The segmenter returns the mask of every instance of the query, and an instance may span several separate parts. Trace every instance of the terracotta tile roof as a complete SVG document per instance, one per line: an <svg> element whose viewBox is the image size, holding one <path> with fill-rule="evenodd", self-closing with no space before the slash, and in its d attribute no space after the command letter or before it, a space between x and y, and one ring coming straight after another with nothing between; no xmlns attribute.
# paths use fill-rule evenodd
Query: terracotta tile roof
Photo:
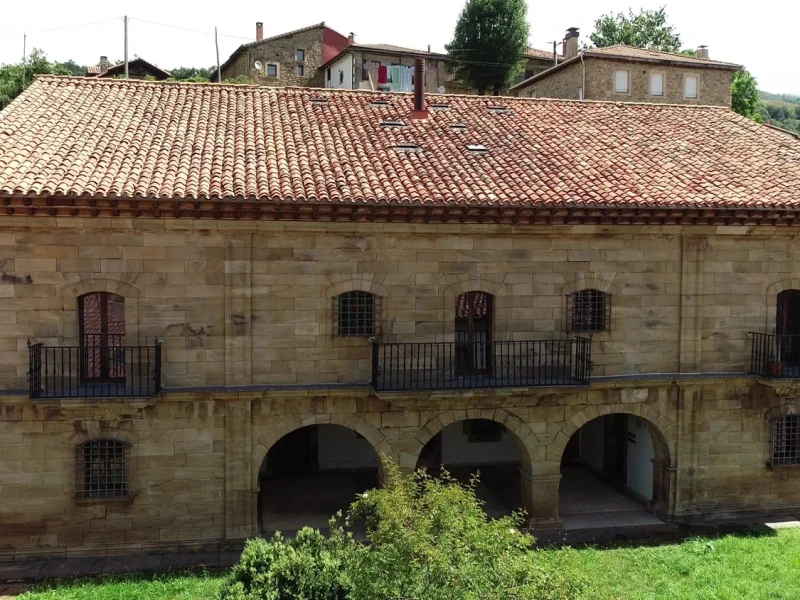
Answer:
<svg viewBox="0 0 800 600"><path fill-rule="evenodd" d="M755 123L725 108L467 96L428 95L428 102L446 104L447 109L431 110L428 120L410 121L411 94L155 82L42 76L0 114L0 196L50 196L245 199L264 202L528 206L800 207L800 140ZM383 127L383 119L402 120L406 127ZM397 151L401 144L416 144L422 151ZM487 151L470 151L467 145L484 145ZM376 99L388 100L389 106L373 106ZM502 105L511 111L491 110L492 105ZM323 96L328 102L311 102Z"/></svg>
<svg viewBox="0 0 800 600"><path fill-rule="evenodd" d="M584 51L583 58L599 58L651 63L666 64L696 68L706 68L730 70L741 70L743 66L732 63L705 59L679 54L642 49L622 44L598 48L590 48ZM566 60L511 87L510 90L517 90L549 76L557 71L581 60L581 54Z"/></svg>
<svg viewBox="0 0 800 600"><path fill-rule="evenodd" d="M707 59L703 59L677 53L673 53L643 49L623 44L618 44L612 46L597 48L591 48L586 51L585 55L590 56L633 58L651 61L666 61L700 67L714 66L723 67L727 67L738 70L743 66L732 63Z"/></svg>
<svg viewBox="0 0 800 600"><path fill-rule="evenodd" d="M544 50L533 48L527 48L525 52L526 57L548 60L553 61L553 54L552 50ZM564 55L558 54L558 60L560 61L564 59Z"/></svg>
<svg viewBox="0 0 800 600"><path fill-rule="evenodd" d="M98 65L91 65L86 67L86 70L87 76L95 75L99 75L102 71L102 67Z"/></svg>

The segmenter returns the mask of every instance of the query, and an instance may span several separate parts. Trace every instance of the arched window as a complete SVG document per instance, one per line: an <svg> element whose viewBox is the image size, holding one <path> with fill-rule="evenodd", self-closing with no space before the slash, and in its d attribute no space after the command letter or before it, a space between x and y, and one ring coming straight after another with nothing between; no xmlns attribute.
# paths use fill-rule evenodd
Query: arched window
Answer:
<svg viewBox="0 0 800 600"><path fill-rule="evenodd" d="M380 297L368 292L357 290L343 293L335 298L335 309L337 316L335 323L336 327L335 335L342 336L371 336L379 334Z"/></svg>
<svg viewBox="0 0 800 600"><path fill-rule="evenodd" d="M784 415L773 420L772 425L773 429L772 434L772 458L771 463L774 465L795 465L800 464L800 415Z"/></svg>
<svg viewBox="0 0 800 600"><path fill-rule="evenodd" d="M113 439L94 439L77 446L76 482L76 498L111 498L128 496L129 492L126 463L128 446L125 442Z"/></svg>
<svg viewBox="0 0 800 600"><path fill-rule="evenodd" d="M124 348L126 331L124 298L116 294L104 292L92 292L79 297L80 346L84 349L81 356L81 373L83 381L92 382L103 382L125 379L125 371Z"/></svg>
<svg viewBox="0 0 800 600"><path fill-rule="evenodd" d="M570 332L583 333L608 331L610 327L610 295L605 292L595 289L585 289L567 295L566 324L566 330Z"/></svg>

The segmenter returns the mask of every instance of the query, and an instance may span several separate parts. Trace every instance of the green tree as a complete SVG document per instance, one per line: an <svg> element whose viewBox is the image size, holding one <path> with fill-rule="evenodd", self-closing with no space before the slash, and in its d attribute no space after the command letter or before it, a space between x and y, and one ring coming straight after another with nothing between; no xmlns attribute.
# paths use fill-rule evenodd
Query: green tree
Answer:
<svg viewBox="0 0 800 600"><path fill-rule="evenodd" d="M528 43L529 27L527 21L527 5L525 0L467 0L456 25L452 41L445 47L452 58L451 70L457 80L476 89L480 95L490 91L496 95L509 87L525 67L525 53Z"/></svg>
<svg viewBox="0 0 800 600"><path fill-rule="evenodd" d="M170 70L170 81L206 82L210 81L211 73L216 69L212 68L179 67Z"/></svg>
<svg viewBox="0 0 800 600"><path fill-rule="evenodd" d="M34 49L24 62L0 66L0 110L6 106L23 91L32 82L36 75L44 74L71 75L70 70L61 64L50 62L44 52L38 49Z"/></svg>
<svg viewBox="0 0 800 600"><path fill-rule="evenodd" d="M595 21L595 30L590 36L592 43L599 48L619 44L624 44L635 47L668 52L679 52L681 44L680 36L675 31L673 27L667 23L666 7L662 6L659 10L649 10L641 9L637 15L630 8L627 15L622 13L603 15Z"/></svg>
<svg viewBox="0 0 800 600"><path fill-rule="evenodd" d="M756 79L751 73L744 69L734 73L732 85L732 107L734 111L748 118L761 122L761 116L759 110L759 98Z"/></svg>

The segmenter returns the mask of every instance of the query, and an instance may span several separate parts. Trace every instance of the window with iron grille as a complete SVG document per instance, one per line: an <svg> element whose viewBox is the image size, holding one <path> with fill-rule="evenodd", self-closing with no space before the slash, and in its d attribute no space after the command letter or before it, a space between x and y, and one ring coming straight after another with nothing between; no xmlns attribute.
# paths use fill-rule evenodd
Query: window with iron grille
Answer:
<svg viewBox="0 0 800 600"><path fill-rule="evenodd" d="M773 432L772 465L800 465L800 415L784 415L773 420Z"/></svg>
<svg viewBox="0 0 800 600"><path fill-rule="evenodd" d="M128 444L119 440L107 439L96 439L81 444L77 449L76 482L76 498L108 498L125 497L129 493L126 464Z"/></svg>
<svg viewBox="0 0 800 600"><path fill-rule="evenodd" d="M605 292L594 289L585 289L567 295L566 320L566 328L568 332L583 333L608 331L610 327L610 295Z"/></svg>
<svg viewBox="0 0 800 600"><path fill-rule="evenodd" d="M365 291L350 291L335 297L335 308L337 316L335 322L336 328L335 335L342 336L371 336L379 334L379 319L380 297Z"/></svg>

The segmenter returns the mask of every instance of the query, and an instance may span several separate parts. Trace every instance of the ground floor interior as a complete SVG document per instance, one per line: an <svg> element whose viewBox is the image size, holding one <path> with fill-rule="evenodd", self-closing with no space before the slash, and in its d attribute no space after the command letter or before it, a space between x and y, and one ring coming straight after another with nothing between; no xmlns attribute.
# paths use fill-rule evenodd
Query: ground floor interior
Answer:
<svg viewBox="0 0 800 600"><path fill-rule="evenodd" d="M356 495L379 485L379 459L370 443L355 431L339 425L314 425L294 430L275 443L260 466L258 512L260 531L265 534L274 531L293 532L304 526L326 528L330 517L340 510L345 511ZM656 525L664 523L649 509L654 486L653 462L654 444L646 422L632 415L609 415L589 421L574 434L562 455L559 491L559 514L565 530ZM500 423L480 418L451 423L428 442L421 453L417 466L437 475L443 468L457 480L467 484L475 473L480 474L476 493L489 517L498 517L526 507L522 486L524 468L519 439Z"/></svg>

